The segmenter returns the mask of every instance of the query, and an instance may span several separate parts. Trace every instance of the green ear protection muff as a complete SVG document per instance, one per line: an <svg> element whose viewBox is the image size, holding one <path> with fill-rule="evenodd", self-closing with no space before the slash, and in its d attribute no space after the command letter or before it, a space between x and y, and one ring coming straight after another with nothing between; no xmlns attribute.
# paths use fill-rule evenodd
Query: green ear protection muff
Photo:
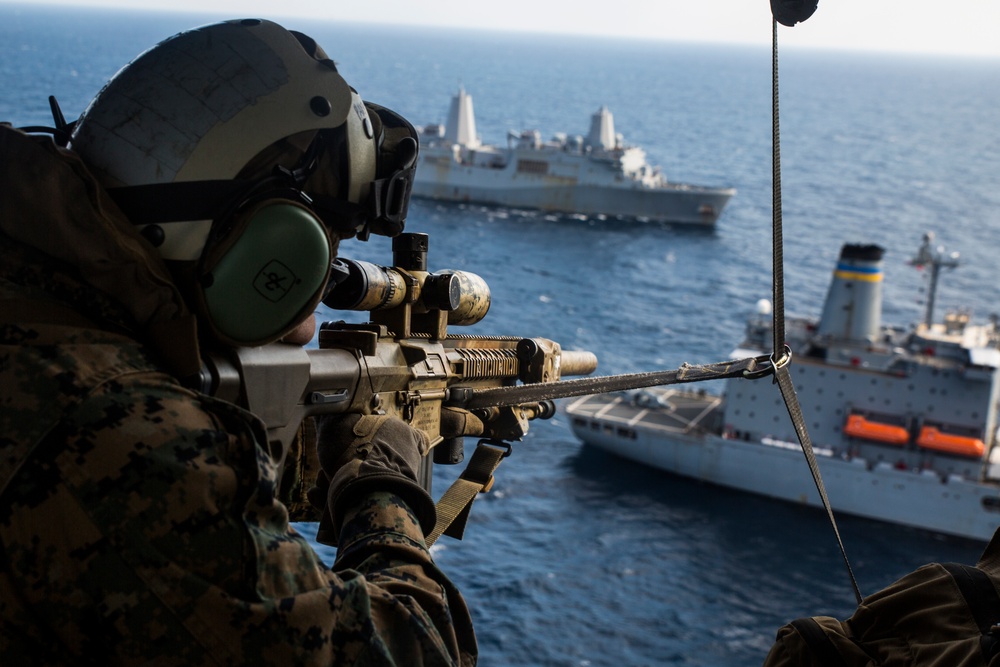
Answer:
<svg viewBox="0 0 1000 667"><path fill-rule="evenodd" d="M288 333L316 308L323 296L335 252L330 234L301 191L286 187L273 187L275 179L267 178L262 182L232 181L184 182L127 187L108 191L125 214L141 228L139 233L157 248L167 247L181 220L210 227L202 248L194 247L187 256L164 257L204 325L222 343L243 346L260 345L275 341ZM191 233L180 228L181 237ZM227 202L240 202L234 207Z"/></svg>
<svg viewBox="0 0 1000 667"><path fill-rule="evenodd" d="M323 225L309 209L293 200L266 199L238 213L220 246L207 248L200 271L199 300L209 324L221 340L240 345L253 345L272 341L287 333L316 307L323 295L333 257L331 242Z"/></svg>
<svg viewBox="0 0 1000 667"><path fill-rule="evenodd" d="M147 50L122 69L101 89L69 132L67 147L79 154L121 210L169 266L202 323L224 343L254 346L282 338L319 302L338 240L375 234L393 236L403 231L419 148L416 128L395 112L363 100L337 70L336 64L313 39L262 19L238 19L181 32ZM65 136L66 123L55 119Z"/></svg>

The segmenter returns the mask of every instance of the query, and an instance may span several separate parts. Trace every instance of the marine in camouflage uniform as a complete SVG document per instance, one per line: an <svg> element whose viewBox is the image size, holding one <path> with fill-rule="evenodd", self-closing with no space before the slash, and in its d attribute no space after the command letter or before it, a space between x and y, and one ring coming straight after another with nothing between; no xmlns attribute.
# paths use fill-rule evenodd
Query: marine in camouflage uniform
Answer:
<svg viewBox="0 0 1000 667"><path fill-rule="evenodd" d="M378 490L357 496L344 513L336 561L329 570L288 523L288 512L276 497L277 466L267 450L264 424L238 407L186 389L175 378L183 374L176 351L192 344L191 316L162 263L147 251L75 154L0 125L0 469L0 665L474 665L476 642L463 598L430 558L417 517L400 496Z"/></svg>

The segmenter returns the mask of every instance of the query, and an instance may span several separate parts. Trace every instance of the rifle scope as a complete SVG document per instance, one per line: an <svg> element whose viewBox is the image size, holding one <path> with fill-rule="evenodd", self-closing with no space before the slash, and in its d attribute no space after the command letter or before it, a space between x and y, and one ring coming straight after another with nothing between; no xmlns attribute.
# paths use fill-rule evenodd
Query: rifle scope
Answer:
<svg viewBox="0 0 1000 667"><path fill-rule="evenodd" d="M472 325L482 320L489 310L491 297L489 287L479 275L452 269L429 274L426 269L427 236L423 234L403 234L393 239L394 267L386 267L364 261L341 258L334 260L331 283L336 282L322 301L327 307L340 310L379 311L392 309L409 304L415 312L446 311L448 325Z"/></svg>

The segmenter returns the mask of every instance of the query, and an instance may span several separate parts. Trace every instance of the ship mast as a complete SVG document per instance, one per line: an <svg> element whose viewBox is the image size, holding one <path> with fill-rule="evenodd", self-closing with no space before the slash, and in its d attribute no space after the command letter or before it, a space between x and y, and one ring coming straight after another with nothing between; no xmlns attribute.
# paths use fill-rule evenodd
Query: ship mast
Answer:
<svg viewBox="0 0 1000 667"><path fill-rule="evenodd" d="M935 303L938 277L941 268L955 268L959 266L959 252L953 252L945 258L943 246L932 247L934 236L933 232L926 232L923 237L923 242L916 255L909 263L914 266L921 269L925 266L930 266L930 285L924 324L929 330L933 322L933 312Z"/></svg>

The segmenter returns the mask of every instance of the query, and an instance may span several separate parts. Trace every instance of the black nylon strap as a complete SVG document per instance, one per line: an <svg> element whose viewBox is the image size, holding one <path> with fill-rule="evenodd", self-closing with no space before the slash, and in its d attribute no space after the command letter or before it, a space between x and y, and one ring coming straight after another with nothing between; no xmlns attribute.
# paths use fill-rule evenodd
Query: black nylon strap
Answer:
<svg viewBox="0 0 1000 667"><path fill-rule="evenodd" d="M863 599L851 566L824 486L815 455L791 378L785 365L776 370L776 380L782 395L821 500L832 526L858 605Z"/></svg>
<svg viewBox="0 0 1000 667"><path fill-rule="evenodd" d="M772 20L772 96L773 200L772 225L773 241L773 293L774 303L772 328L774 354L783 351L781 360L774 360L775 378L796 432L822 503L829 517L858 604L862 603L862 596L848 558L821 476L801 410L787 366L790 355L785 344L784 327L783 268L783 250L781 190L778 72L778 21Z"/></svg>
<svg viewBox="0 0 1000 667"><path fill-rule="evenodd" d="M790 624L799 634L807 646L811 649L812 655L815 659L814 667L844 667L843 656L819 624L811 616L794 620Z"/></svg>
<svg viewBox="0 0 1000 667"><path fill-rule="evenodd" d="M1000 653L1000 633L992 631L1000 622L1000 597L990 577L977 567L954 563L942 563L941 566L947 570L958 586L982 635L980 639L980 649L984 662L988 663Z"/></svg>
<svg viewBox="0 0 1000 667"><path fill-rule="evenodd" d="M465 409L512 406L555 399L666 385L730 378L741 378L756 379L771 374L769 355L701 365L684 364L679 369L574 379L564 381L526 384L471 391L466 399L457 401Z"/></svg>
<svg viewBox="0 0 1000 667"><path fill-rule="evenodd" d="M942 567L946 569L955 581L966 601L977 625L983 634L989 634L991 628L1000 622L1000 597L990 577L984 572L975 567L956 563L941 563Z"/></svg>
<svg viewBox="0 0 1000 667"><path fill-rule="evenodd" d="M159 183L107 189L108 193L132 224L159 224L180 221L215 219L221 213L233 207L238 200L252 189L253 183L249 181L223 180Z"/></svg>
<svg viewBox="0 0 1000 667"><path fill-rule="evenodd" d="M772 322L773 348L775 352L785 349L784 326L783 253L783 238L780 149L779 104L778 47L777 21L773 21L772 50L772 285L773 317Z"/></svg>

